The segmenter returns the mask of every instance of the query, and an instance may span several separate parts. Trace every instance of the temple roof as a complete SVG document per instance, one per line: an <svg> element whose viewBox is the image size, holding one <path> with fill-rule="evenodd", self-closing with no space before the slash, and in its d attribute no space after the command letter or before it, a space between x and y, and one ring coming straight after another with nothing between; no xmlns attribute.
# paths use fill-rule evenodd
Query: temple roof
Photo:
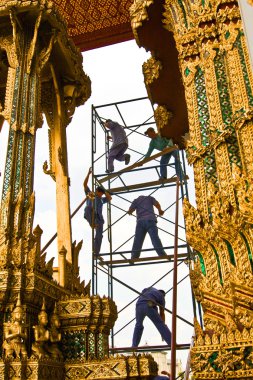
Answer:
<svg viewBox="0 0 253 380"><path fill-rule="evenodd" d="M133 35L130 22L129 8L134 0L53 0L53 1L60 11L61 14L67 22L68 30L76 45L83 51L105 46L133 39Z"/></svg>

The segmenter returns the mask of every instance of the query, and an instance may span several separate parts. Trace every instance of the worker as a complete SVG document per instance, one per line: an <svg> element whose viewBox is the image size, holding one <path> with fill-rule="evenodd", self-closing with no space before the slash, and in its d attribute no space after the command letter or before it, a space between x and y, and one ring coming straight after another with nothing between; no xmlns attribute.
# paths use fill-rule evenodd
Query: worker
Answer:
<svg viewBox="0 0 253 380"><path fill-rule="evenodd" d="M170 376L169 375L167 376L158 375L154 377L153 380L170 380ZM162 374L164 373L162 372L161 372ZM165 370L164 372L166 372Z"/></svg>
<svg viewBox="0 0 253 380"><path fill-rule="evenodd" d="M142 195L135 199L130 206L128 213L130 216L136 209L137 220L134 240L132 248L131 260L139 258L142 247L146 233L148 233L151 239L154 248L159 256L165 256L166 254L164 250L160 239L158 235L157 220L156 216L154 212L154 205L158 211L161 217L164 213L158 201L154 197L150 196L144 196Z"/></svg>
<svg viewBox="0 0 253 380"><path fill-rule="evenodd" d="M172 147L174 144L172 138L168 139L164 137L162 137L151 127L150 127L143 133L151 139L147 153L145 154L145 158L151 157L150 156L154 149L161 151L169 147ZM167 166L169 162L171 157L173 156L175 160L175 166L176 174L181 182L182 180L182 173L181 164L179 158L178 150L176 150L163 154L160 160L160 178L162 179L166 179L167 177Z"/></svg>
<svg viewBox="0 0 253 380"><path fill-rule="evenodd" d="M165 315L164 311L165 303L165 290L159 290L153 287L149 287L142 290L142 292L137 301L136 306L136 322L134 330L132 343L132 347L138 347L144 329L143 322L146 316L152 321L160 333L163 340L170 346L171 344L171 333L169 329L165 323ZM159 307L159 313L157 312Z"/></svg>
<svg viewBox="0 0 253 380"><path fill-rule="evenodd" d="M153 380L170 380L170 373L164 370L162 371L161 372L162 375L167 375L165 376L158 375L153 378Z"/></svg>
<svg viewBox="0 0 253 380"><path fill-rule="evenodd" d="M87 220L91 227L95 229L94 246L94 256L99 257L102 242L103 234L103 230L104 220L102 210L104 204L109 202L112 198L110 193L106 191L103 187L100 186L96 187L95 194L92 192L88 186L89 177L92 172L92 168L89 168L87 175L84 180L83 184L85 193L87 197L85 210L84 211L84 218Z"/></svg>
<svg viewBox="0 0 253 380"><path fill-rule="evenodd" d="M130 155L126 153L125 153L128 148L128 140L124 128L116 122L113 121L109 119L107 119L104 124L105 127L110 130L111 136L109 134L107 138L112 140L112 145L110 149L109 148L108 161L108 168L105 172L110 173L114 171L114 160L123 161L125 162L125 165L128 165L130 161Z"/></svg>

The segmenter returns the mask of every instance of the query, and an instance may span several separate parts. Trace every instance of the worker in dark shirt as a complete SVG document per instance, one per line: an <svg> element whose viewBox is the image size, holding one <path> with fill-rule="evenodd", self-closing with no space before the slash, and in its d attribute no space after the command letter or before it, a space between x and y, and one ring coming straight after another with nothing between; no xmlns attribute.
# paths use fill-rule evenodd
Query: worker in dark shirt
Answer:
<svg viewBox="0 0 253 380"><path fill-rule="evenodd" d="M132 343L132 347L137 347L141 339L142 335L144 329L143 322L146 316L153 322L155 326L158 330L161 335L163 340L169 345L171 345L171 333L169 329L165 323L165 316L164 312L165 302L165 293L163 290L159 290L153 287L143 289L142 294L140 295L136 304L136 322L134 330L133 338ZM157 312L159 307L159 313Z"/></svg>
<svg viewBox="0 0 253 380"><path fill-rule="evenodd" d="M112 145L110 149L109 148L108 159L108 167L107 172L110 173L114 171L114 160L120 161L124 161L126 165L128 165L130 160L130 155L126 153L125 153L128 148L128 139L126 135L126 133L123 127L116 122L113 121L109 119L108 118L104 124L105 127L110 130L111 135L112 136L108 135L108 139L112 140Z"/></svg>
<svg viewBox="0 0 253 380"><path fill-rule="evenodd" d="M158 201L154 197L150 196L140 196L134 200L130 206L128 213L130 216L135 210L137 215L137 221L136 225L135 236L132 249L131 259L135 259L139 258L142 247L146 234L148 233L151 239L153 245L159 257L160 256L165 256L166 254L162 245L162 243L158 235L157 219L154 210L154 206L158 211L161 217L164 213Z"/></svg>
<svg viewBox="0 0 253 380"><path fill-rule="evenodd" d="M105 191L103 187L98 186L96 189L95 194L91 191L88 184L89 177L93 170L90 168L85 179L83 184L85 193L87 197L86 204L84 212L84 218L87 220L91 227L95 229L94 246L94 254L96 257L99 255L101 247L103 235L103 230L104 220L102 211L103 207L103 204L108 203L112 198L109 192Z"/></svg>

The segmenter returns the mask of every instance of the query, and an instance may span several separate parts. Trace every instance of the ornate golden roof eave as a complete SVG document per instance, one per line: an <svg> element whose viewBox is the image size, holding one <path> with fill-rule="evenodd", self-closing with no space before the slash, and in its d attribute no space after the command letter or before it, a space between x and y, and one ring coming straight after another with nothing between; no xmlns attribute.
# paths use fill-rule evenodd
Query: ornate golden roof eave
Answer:
<svg viewBox="0 0 253 380"><path fill-rule="evenodd" d="M164 6L165 0L157 0L159 1L147 0L143 1L135 0L130 9L131 23L134 35L138 45L143 47L148 51L150 51L155 61L160 62L161 66L161 70L159 70L159 76L153 74L153 79L150 83L150 74L148 82L145 80L147 91L150 99L152 103L162 106L172 113L172 117L168 119L168 124L162 128L162 135L168 137L172 137L175 143L183 146L183 141L182 136L188 132L188 117L183 85L179 68L178 59L178 53L173 33L165 28L163 21Z"/></svg>
<svg viewBox="0 0 253 380"><path fill-rule="evenodd" d="M97 30L97 31L90 33L86 32L72 37L75 44L82 52L103 47L114 44L128 41L134 39L133 34L130 22L127 22L122 24L108 28L107 28L102 31ZM71 36L71 27L69 30Z"/></svg>
<svg viewBox="0 0 253 380"><path fill-rule="evenodd" d="M91 96L91 85L90 78L84 73L82 65L83 59L81 52L75 45L73 41L68 36L67 25L60 16L58 8L54 5L52 1L34 0L29 1L29 3L22 1L0 0L0 16L2 19L5 15L7 20L10 24L10 11L15 8L15 17L20 18L20 22L27 22L34 23L34 21L42 11L42 16L40 25L40 29L46 32L48 23L55 31L55 37L52 50L54 57L59 63L58 75L62 78L66 79L66 83L74 83L78 88L78 96L76 99L76 105L78 106L85 103L85 101ZM48 80L48 65L47 63L41 73L42 79L43 82ZM18 9L14 7L18 5Z"/></svg>
<svg viewBox="0 0 253 380"><path fill-rule="evenodd" d="M133 34L130 23L129 8L132 4L132 0L115 0L99 1L86 0L85 2L82 0L53 0L53 2L66 21L69 34L73 39L76 45L83 51L85 51L133 39Z"/></svg>

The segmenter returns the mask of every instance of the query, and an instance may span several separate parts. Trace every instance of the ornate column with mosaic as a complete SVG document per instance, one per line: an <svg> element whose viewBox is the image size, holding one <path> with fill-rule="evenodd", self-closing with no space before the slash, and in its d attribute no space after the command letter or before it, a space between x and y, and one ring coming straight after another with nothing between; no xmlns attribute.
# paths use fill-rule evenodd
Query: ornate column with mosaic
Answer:
<svg viewBox="0 0 253 380"><path fill-rule="evenodd" d="M151 51L152 57L148 67L144 67L144 76L151 100L159 105L157 109L157 122L161 132L165 136L175 135L185 146L189 164L193 165L195 183L196 209L185 199L184 210L188 243L193 247L195 257L191 265L191 280L196 299L202 304L204 327L195 320L195 343L192 349L191 364L195 379L218 379L253 378L253 275L253 229L252 195L253 181L253 79L249 57L238 4L233 0L226 1L218 0L214 1L178 0L140 1L136 0L131 8L132 25L137 43ZM188 130L182 131L182 126L173 126L173 120L178 116L169 101L171 94L166 95L162 103L157 101L156 86L161 85L161 91L173 92L174 96L181 96L170 85L169 79L163 86L162 77L167 69L169 78L171 61L175 58L174 42L177 50L177 61L183 83L188 115ZM154 41L154 30L162 30L165 35L164 41ZM172 128L179 128L179 132Z"/></svg>

